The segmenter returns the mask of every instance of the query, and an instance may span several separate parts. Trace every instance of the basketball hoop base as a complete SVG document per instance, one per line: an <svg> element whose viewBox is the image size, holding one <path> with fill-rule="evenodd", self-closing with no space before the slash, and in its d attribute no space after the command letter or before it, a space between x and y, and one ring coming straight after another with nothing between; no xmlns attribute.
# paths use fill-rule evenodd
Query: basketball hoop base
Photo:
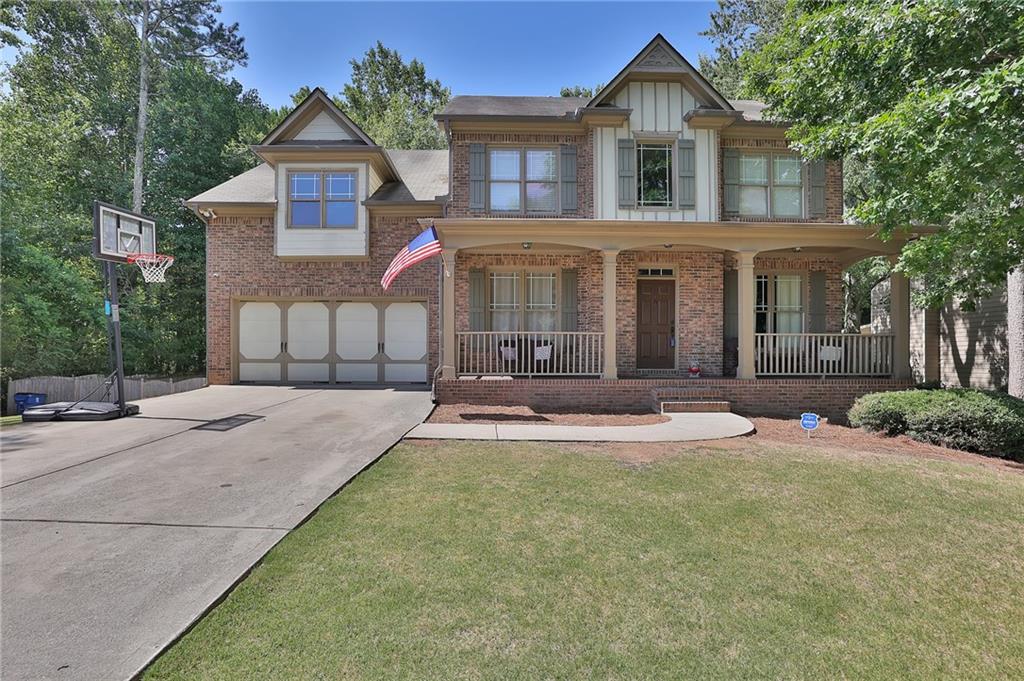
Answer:
<svg viewBox="0 0 1024 681"><path fill-rule="evenodd" d="M174 262L174 257L168 255L152 253L140 253L128 255L127 260L128 263L137 265L143 274L144 280L148 283L160 283L165 281L165 275L166 271Z"/></svg>

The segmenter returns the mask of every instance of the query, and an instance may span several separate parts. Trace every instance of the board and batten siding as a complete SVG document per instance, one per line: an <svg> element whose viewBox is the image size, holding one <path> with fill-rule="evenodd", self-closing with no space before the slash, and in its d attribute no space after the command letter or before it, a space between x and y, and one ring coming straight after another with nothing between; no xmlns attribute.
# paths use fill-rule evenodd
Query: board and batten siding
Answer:
<svg viewBox="0 0 1024 681"><path fill-rule="evenodd" d="M717 160L715 131L690 129L683 121L683 115L697 106L694 96L679 83L649 82L632 82L625 87L616 95L614 103L619 107L632 109L629 122L617 128L597 128L594 137L594 150L595 218L602 219L667 221L712 221L717 219L716 210L718 203ZM696 192L694 209L657 209L619 208L617 193L617 147L619 139L642 138L644 133L658 134L677 133L680 139L694 140Z"/></svg>
<svg viewBox="0 0 1024 681"><path fill-rule="evenodd" d="M368 257L368 213L363 201L370 196L369 163L332 163L292 162L278 164L276 171L276 194L278 201L275 220L275 255L279 257L301 258L360 257ZM288 173L303 171L355 171L357 175L356 228L291 228L287 227L288 215Z"/></svg>
<svg viewBox="0 0 1024 681"><path fill-rule="evenodd" d="M321 111L318 115L296 134L292 138L296 140L319 141L336 141L353 139L351 133L342 126L329 114L325 111Z"/></svg>

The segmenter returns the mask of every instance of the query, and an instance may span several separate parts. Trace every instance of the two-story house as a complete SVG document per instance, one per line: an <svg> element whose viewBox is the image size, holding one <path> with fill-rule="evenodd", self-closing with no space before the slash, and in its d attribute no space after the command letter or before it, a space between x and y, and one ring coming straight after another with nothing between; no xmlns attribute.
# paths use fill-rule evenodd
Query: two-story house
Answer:
<svg viewBox="0 0 1024 681"><path fill-rule="evenodd" d="M265 163L188 201L207 228L208 374L210 382L432 383L441 402L530 403L542 407L636 408L661 399L719 399L750 412L798 412L809 407L838 415L858 394L907 385L909 302L907 280L893 276L893 332L881 335L842 334L842 269L867 256L899 253L902 241L881 242L867 227L842 223L842 164L804 161L786 144L786 125L761 119L763 104L725 99L659 34L593 98L458 96L436 117L448 140L448 150L399 151L380 148L321 91L317 89L253 150ZM395 253L431 223L438 229L444 255L404 272L386 293L378 282Z"/></svg>

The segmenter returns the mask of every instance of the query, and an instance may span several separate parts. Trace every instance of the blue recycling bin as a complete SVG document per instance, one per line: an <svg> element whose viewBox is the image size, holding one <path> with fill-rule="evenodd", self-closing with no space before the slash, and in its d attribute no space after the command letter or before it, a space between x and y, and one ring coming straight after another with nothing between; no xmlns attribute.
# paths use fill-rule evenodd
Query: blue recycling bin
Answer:
<svg viewBox="0 0 1024 681"><path fill-rule="evenodd" d="M19 392L21 393L15 393L14 398L17 414L22 414L27 408L45 404L47 399L47 395L42 393Z"/></svg>

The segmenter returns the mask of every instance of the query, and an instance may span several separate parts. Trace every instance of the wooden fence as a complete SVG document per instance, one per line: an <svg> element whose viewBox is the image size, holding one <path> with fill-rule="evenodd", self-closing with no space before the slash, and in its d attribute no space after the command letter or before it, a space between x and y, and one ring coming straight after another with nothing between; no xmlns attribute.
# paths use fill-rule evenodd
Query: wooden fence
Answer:
<svg viewBox="0 0 1024 681"><path fill-rule="evenodd" d="M47 402L80 400L96 390L88 400L99 401L103 399L105 388L99 386L107 379L105 375L96 374L73 377L48 376L13 379L8 384L6 413L12 414L16 413L14 395L22 392L45 393ZM124 382L126 400L129 401L195 390L207 386L206 377L193 377L178 379L164 379L141 376L128 376ZM111 390L111 398L116 398L116 384Z"/></svg>

